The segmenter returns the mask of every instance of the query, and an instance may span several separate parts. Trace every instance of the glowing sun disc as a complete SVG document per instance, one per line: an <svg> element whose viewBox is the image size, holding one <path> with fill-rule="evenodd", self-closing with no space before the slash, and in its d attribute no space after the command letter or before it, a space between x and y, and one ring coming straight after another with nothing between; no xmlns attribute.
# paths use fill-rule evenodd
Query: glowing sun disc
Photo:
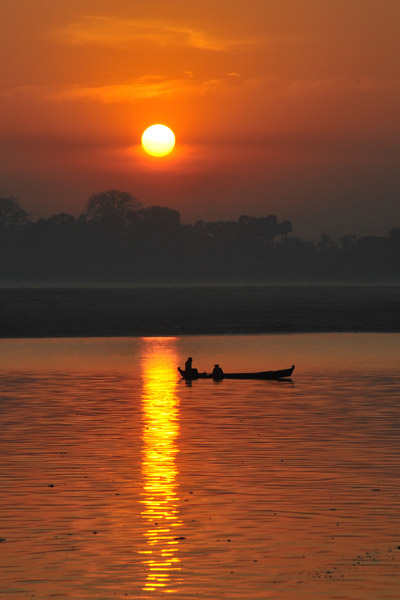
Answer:
<svg viewBox="0 0 400 600"><path fill-rule="evenodd" d="M144 150L149 154L153 156L164 156L170 153L173 149L175 145L175 136L172 130L167 126L160 124L156 124L147 128L142 135L141 141Z"/></svg>

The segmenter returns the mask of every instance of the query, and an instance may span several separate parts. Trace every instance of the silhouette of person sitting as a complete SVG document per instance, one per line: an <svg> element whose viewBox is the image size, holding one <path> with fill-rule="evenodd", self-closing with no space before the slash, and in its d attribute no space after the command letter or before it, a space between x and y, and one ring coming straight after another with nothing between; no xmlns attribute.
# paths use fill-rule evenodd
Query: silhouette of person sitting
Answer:
<svg viewBox="0 0 400 600"><path fill-rule="evenodd" d="M193 378L198 376L198 370L194 368L192 368L192 357L188 357L188 358L185 363L185 374L189 377Z"/></svg>
<svg viewBox="0 0 400 600"><path fill-rule="evenodd" d="M212 374L213 379L218 380L224 379L223 378L224 374L222 368L218 365L220 364L215 364L213 369Z"/></svg>

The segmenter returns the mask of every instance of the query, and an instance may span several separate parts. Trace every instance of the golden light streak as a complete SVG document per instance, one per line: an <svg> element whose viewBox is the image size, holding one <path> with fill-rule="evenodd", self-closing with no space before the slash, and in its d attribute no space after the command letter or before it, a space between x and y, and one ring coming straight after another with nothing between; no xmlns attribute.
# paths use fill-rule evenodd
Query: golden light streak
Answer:
<svg viewBox="0 0 400 600"><path fill-rule="evenodd" d="M140 553L149 555L142 561L146 565L147 575L143 590L150 592L161 588L165 592L173 593L177 591L172 586L171 576L180 570L179 546L174 539L177 535L174 529L183 524L179 517L179 505L176 458L178 452L179 420L179 401L176 394L176 388L178 379L176 373L177 357L174 338L143 338L145 346L142 365L143 383L142 409L143 413L143 457L142 464L143 484L142 501L143 507L142 516L148 526L144 534L149 549ZM173 586L177 584L176 577Z"/></svg>

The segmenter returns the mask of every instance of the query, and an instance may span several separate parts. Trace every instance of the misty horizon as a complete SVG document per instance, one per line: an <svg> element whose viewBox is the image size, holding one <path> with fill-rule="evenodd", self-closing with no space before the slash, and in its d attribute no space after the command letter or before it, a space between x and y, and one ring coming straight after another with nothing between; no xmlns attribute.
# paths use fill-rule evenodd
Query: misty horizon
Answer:
<svg viewBox="0 0 400 600"><path fill-rule="evenodd" d="M1 251L0 276L3 284L35 282L79 284L83 285L103 282L109 284L202 283L262 284L271 283L364 283L373 282L388 283L400 281L400 227L392 227L386 236L367 236L345 235L336 241L324 232L315 244L295 236L290 220L281 221L273 214L261 217L242 215L236 221L196 222L192 225L182 225L179 212L168 207L156 206L145 207L128 192L112 189L90 195L84 211L77 217L64 213L33 221L14 198L0 198L0 247Z"/></svg>
<svg viewBox="0 0 400 600"><path fill-rule="evenodd" d="M223 222L233 222L238 221L241 216L246 215L256 218L262 218L268 215L272 215L279 214L279 217L285 220L289 220L292 225L292 232L296 232L305 242L317 243L323 234L327 235L334 240L339 241L342 236L353 235L357 238L364 237L376 237L387 236L390 230L394 228L400 227L400 214L397 222L391 221L386 229L375 222L375 227L362 229L359 224L357 229L352 229L347 219L341 225L337 224L333 227L327 220L326 227L322 226L319 230L315 229L314 235L309 236L301 234L301 230L296 226L296 221L288 215L282 215L273 211L269 212L256 213L242 212L232 215L232 211L227 210L225 215L221 213L213 219L207 219L205 215L200 213L198 217L190 219L183 217L181 211L172 206L167 206L161 202L157 202L150 204L142 202L141 198L128 190L121 192L135 199L142 209L150 209L155 207L175 211L179 214L180 222L182 226L188 225L192 226L199 222L212 223ZM0 200L5 199L10 199L16 202L25 212L30 221L37 222L43 219L50 219L57 215L69 215L77 219L81 218L85 213L85 207L90 197L100 194L105 192L92 192L87 195L79 208L78 205L74 211L60 210L53 212L49 209L40 212L36 210L31 212L29 209L30 202L23 204L17 194L12 193L0 195ZM114 190L118 192L121 191L119 187L114 188L110 187L104 191ZM333 228L336 232L332 231Z"/></svg>
<svg viewBox="0 0 400 600"><path fill-rule="evenodd" d="M187 185L185 177L177 187L175 182L170 186L169 175L164 173L160 180L160 188L153 189L155 180L146 182L147 189L139 184L133 187L123 178L119 179L99 180L98 189L118 188L122 187L141 200L145 206L166 205L180 213L183 224L192 224L199 220L213 221L238 219L242 213L258 217L268 214L278 214L290 219L301 237L307 241L316 242L323 231L336 239L345 234L383 236L392 228L393 222L400 223L400 209L398 199L400 192L400 182L396 171L381 189L380 180L370 173L367 182L361 185L357 178L347 174L338 178L335 174L316 189L310 189L304 178L302 182L295 181L292 191L287 189L289 181L248 194L247 190L235 189L227 201L224 190L219 180L209 181L213 191L209 194L200 193L196 182L193 189ZM40 186L24 183L13 178L11 184L7 185L7 178L3 178L0 193L1 197L16 197L34 219L45 218L64 212L79 217L82 206L93 191L93 185L71 187L66 185L56 186L50 181ZM338 189L338 181L347 180L347 190ZM190 202L178 198L183 195L191 198ZM163 198L167 189L169 199L167 203ZM374 210L369 209L372 201L377 205ZM54 187L58 188L56 194L51 193Z"/></svg>

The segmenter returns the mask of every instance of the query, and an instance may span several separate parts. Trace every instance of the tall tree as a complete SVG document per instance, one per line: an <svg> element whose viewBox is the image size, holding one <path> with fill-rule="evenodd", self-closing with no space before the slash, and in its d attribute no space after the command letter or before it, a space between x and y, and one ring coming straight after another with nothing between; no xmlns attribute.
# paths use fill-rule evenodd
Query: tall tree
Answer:
<svg viewBox="0 0 400 600"><path fill-rule="evenodd" d="M94 194L90 197L87 203L86 210L82 216L87 223L92 223L99 226L111 229L117 229L126 228L130 221L131 213L137 210L141 207L141 203L134 197L130 193L114 189L109 190Z"/></svg>

